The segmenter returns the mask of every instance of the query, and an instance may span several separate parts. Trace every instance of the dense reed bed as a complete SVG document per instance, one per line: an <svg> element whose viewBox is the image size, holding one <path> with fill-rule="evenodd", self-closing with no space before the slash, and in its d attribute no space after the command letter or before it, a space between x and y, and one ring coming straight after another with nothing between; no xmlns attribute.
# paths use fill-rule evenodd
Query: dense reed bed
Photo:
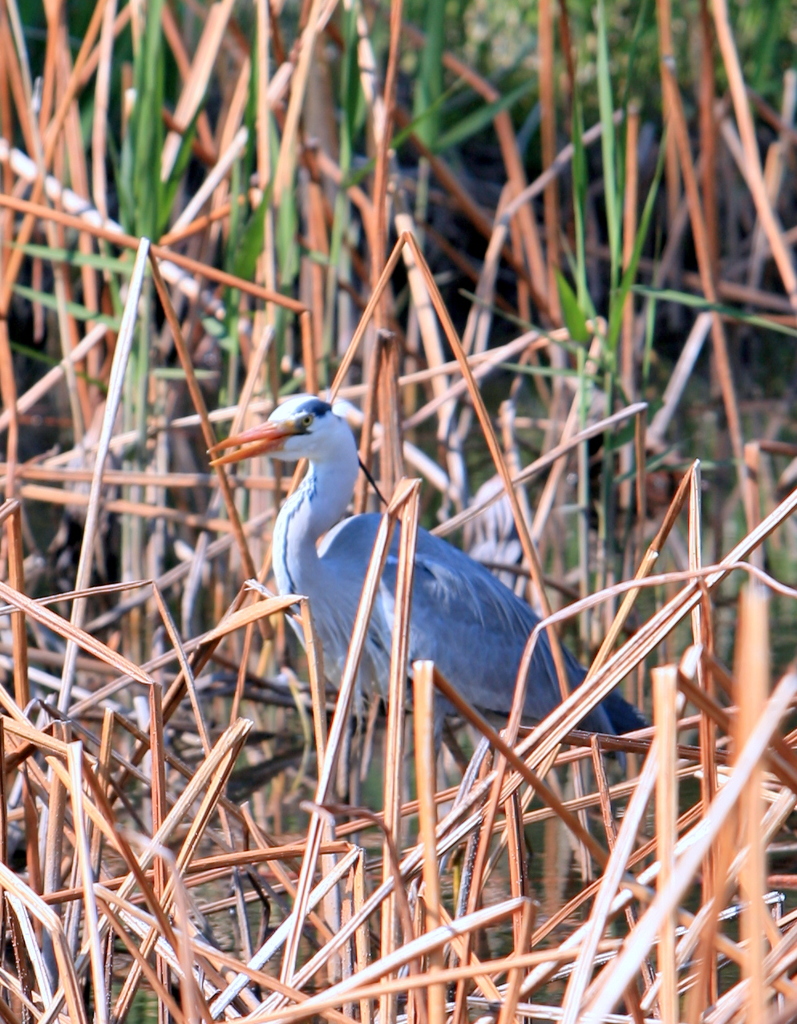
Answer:
<svg viewBox="0 0 797 1024"><path fill-rule="evenodd" d="M26 6L0 1L0 429L5 435L0 658L0 1014L5 1024L211 1020L454 1023L470 1020L789 1021L797 1015L796 735L793 582L797 558L794 407L795 98L789 4L725 5L575 8L463 5L337 0L149 3ZM233 473L209 466L207 448L267 414L281 396L300 389L342 398L387 503L339 692L326 688L309 602L271 592L270 528L289 483L263 458ZM485 721L428 662L415 664L409 701L407 638L414 535L420 523L462 544L527 597L590 668L586 683L541 724ZM401 537L389 700L358 704L353 685L381 565L395 529ZM618 739L578 732L582 716L618 685L647 712L652 727ZM435 748L431 708L439 690L457 707L442 753ZM301 621L308 654L288 642L286 615ZM354 511L380 507L362 478Z"/></svg>

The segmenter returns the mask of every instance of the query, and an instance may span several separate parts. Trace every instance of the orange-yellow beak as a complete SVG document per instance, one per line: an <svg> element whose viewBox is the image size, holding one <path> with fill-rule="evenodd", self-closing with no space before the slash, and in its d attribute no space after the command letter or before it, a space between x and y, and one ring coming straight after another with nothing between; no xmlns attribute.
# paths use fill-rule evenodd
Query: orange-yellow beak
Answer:
<svg viewBox="0 0 797 1024"><path fill-rule="evenodd" d="M255 456L279 451L287 438L300 432L296 425L289 420L281 423L266 422L241 433L232 436L212 447L208 452L212 455L211 466L235 463ZM240 450L216 458L216 453L224 449L241 445Z"/></svg>

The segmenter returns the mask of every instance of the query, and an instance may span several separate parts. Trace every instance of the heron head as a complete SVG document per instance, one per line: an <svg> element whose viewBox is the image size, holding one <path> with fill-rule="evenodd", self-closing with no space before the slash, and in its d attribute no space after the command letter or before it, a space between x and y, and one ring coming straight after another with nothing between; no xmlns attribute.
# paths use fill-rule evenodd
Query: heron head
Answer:
<svg viewBox="0 0 797 1024"><path fill-rule="evenodd" d="M303 458L323 458L325 452L339 444L344 433L351 437L351 432L346 423L335 414L330 404L312 395L300 394L291 397L275 409L266 422L241 433L232 436L209 449L212 457L211 465L230 464L254 456L266 454L288 462ZM230 447L240 447L237 451L219 456L218 452Z"/></svg>

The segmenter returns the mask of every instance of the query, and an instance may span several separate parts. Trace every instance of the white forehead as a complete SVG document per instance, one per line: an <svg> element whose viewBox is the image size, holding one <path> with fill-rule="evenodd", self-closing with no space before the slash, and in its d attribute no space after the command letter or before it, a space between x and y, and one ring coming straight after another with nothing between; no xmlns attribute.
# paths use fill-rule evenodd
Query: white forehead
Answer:
<svg viewBox="0 0 797 1024"><path fill-rule="evenodd" d="M292 396L278 406L268 418L273 422L280 422L308 412L315 416L322 416L331 411L330 406L315 396L308 394L298 394Z"/></svg>

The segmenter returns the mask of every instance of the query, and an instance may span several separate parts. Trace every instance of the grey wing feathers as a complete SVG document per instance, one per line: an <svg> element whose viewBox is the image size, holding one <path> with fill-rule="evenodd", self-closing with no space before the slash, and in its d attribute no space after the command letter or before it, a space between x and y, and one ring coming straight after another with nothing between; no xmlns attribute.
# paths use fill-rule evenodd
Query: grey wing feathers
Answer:
<svg viewBox="0 0 797 1024"><path fill-rule="evenodd" d="M410 660L431 659L468 702L483 710L506 714L511 709L518 669L528 637L539 621L533 610L486 569L458 549L425 531L419 530L413 590L410 644ZM377 515L364 515L345 520L326 536L320 551L324 562L350 566L356 560L362 581L381 517ZM561 702L560 691L548 637L544 632L537 641L526 689L524 714L540 720ZM397 559L397 541L395 537L381 583L379 608L372 628L381 634L371 638L384 653L390 651ZM584 720L584 726L595 731L616 732L607 709L600 705ZM563 650L571 688L579 685L586 672L567 649Z"/></svg>
<svg viewBox="0 0 797 1024"><path fill-rule="evenodd" d="M413 593L412 640L418 651L432 647L434 659L442 671L474 705L495 712L507 714L511 708L518 669L527 640L539 620L530 607L518 598L486 569L452 546L424 532L419 535L415 585ZM547 636L543 633L537 642L527 685L524 709L526 715L541 718L560 702L560 692ZM583 678L583 670L571 657L568 669L571 687Z"/></svg>

